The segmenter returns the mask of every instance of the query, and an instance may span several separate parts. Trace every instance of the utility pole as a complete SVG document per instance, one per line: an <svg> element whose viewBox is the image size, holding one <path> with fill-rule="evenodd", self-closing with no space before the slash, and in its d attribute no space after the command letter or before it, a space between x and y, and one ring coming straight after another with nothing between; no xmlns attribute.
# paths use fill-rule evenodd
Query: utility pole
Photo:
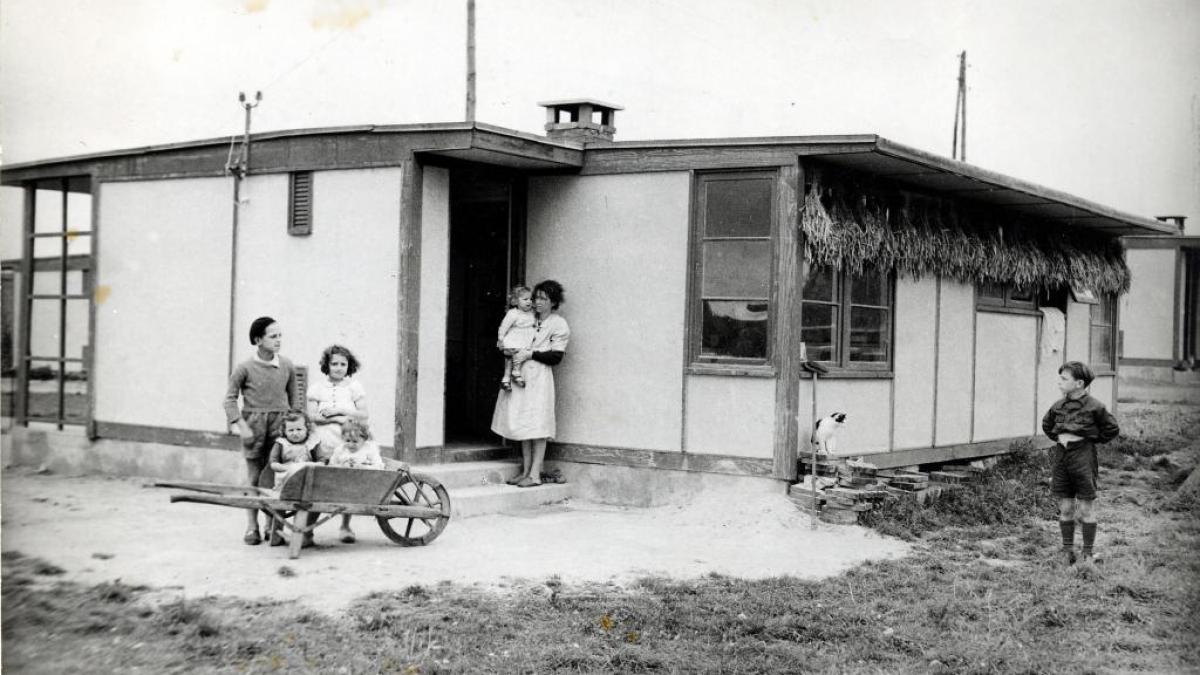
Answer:
<svg viewBox="0 0 1200 675"><path fill-rule="evenodd" d="M954 124L954 136L952 146L952 158L966 162L966 55L965 50L960 53L957 95ZM961 141L961 154L960 151L960 139Z"/></svg>
<svg viewBox="0 0 1200 675"><path fill-rule="evenodd" d="M466 121L474 124L476 113L476 77L475 54L475 0L467 0L467 49L466 110Z"/></svg>
<svg viewBox="0 0 1200 675"><path fill-rule="evenodd" d="M227 161L226 170L234 176L232 225L231 232L231 259L230 263L231 277L229 308L229 325L230 339L227 371L232 373L236 349L236 324L237 268L239 215L241 202L240 187L248 173L250 153L250 141L251 111L262 101L262 91L256 91L254 103L249 103L244 92L239 92L239 101L245 112L244 134L236 163L232 155L232 145L230 156Z"/></svg>

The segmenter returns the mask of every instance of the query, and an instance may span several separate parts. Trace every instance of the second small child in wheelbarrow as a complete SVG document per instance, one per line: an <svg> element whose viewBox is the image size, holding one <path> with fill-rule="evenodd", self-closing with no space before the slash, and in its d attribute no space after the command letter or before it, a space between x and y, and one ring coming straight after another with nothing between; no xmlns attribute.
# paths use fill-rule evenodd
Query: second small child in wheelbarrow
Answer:
<svg viewBox="0 0 1200 675"><path fill-rule="evenodd" d="M285 437L278 440L271 453L270 468L276 472L276 495L281 490L285 481L301 467L313 464L319 465L310 443L301 444L308 435L308 421L303 412L293 411L285 417ZM328 466L358 469L386 470L385 464L377 444L373 441L368 427L364 421L350 420L341 426L342 443L328 459ZM286 543L281 534L282 524L279 518L273 516L268 526L270 546L279 546ZM353 543L357 540L350 526L351 514L343 514L338 539L343 543ZM302 548L314 545L313 534L311 530L303 534ZM310 512L308 525L312 526L317 522L318 514ZM296 418L300 421L293 425L292 418ZM408 469L407 465L400 463L401 468ZM305 424L304 429L299 429L299 424Z"/></svg>

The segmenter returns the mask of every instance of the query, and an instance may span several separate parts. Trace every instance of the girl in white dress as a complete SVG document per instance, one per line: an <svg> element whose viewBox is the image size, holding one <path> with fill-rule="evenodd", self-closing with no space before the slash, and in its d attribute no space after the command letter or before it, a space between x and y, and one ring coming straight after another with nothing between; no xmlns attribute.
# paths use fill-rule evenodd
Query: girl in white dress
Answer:
<svg viewBox="0 0 1200 675"><path fill-rule="evenodd" d="M334 344L323 351L319 368L327 376L325 380L316 382L308 389L307 395L309 416L314 423L319 444L316 453L317 461L328 462L336 450L343 445L343 426L352 421L364 423L369 418L364 387L354 376L360 369L360 362L350 350L342 345ZM356 537L350 527L350 515L343 515L338 538L344 543L353 543Z"/></svg>

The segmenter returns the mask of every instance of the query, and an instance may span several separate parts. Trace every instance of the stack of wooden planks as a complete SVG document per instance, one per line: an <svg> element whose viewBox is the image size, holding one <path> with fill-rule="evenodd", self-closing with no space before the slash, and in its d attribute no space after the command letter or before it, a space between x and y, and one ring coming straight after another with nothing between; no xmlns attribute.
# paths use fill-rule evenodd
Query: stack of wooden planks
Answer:
<svg viewBox="0 0 1200 675"><path fill-rule="evenodd" d="M944 465L941 469L929 472L907 469L880 469L861 460L823 459L817 462L818 479L815 487L818 516L824 521L837 524L856 524L861 513L869 511L884 498L911 498L921 503L947 489L953 489L976 482L983 471L981 467L971 464ZM807 460L801 460L802 481L791 486L788 497L803 511L812 513L814 488Z"/></svg>

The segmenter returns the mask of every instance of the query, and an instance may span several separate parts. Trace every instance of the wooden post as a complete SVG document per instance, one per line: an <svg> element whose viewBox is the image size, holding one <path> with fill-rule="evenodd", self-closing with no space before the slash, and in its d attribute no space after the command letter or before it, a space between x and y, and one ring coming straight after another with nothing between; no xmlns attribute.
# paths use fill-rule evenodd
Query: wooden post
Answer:
<svg viewBox="0 0 1200 675"><path fill-rule="evenodd" d="M289 545L289 559L298 559L305 539L310 533L304 531L308 520L308 512L303 510L297 510L293 517L293 524L294 530L290 536Z"/></svg>
<svg viewBox="0 0 1200 675"><path fill-rule="evenodd" d="M17 387L15 399L16 405L14 416L18 423L28 426L28 394L29 370L32 366L30 359L32 352L30 343L31 335L31 327L35 240L36 205L37 193L36 183L27 182L24 187L23 218L23 254L21 263L19 328L17 339Z"/></svg>
<svg viewBox="0 0 1200 675"><path fill-rule="evenodd" d="M399 260L397 303L397 367L395 391L395 417L394 450L398 458L411 464L416 462L415 434L417 417L420 298L421 226L423 178L422 166L413 154L402 163L402 181L400 193Z"/></svg>
<svg viewBox="0 0 1200 675"><path fill-rule="evenodd" d="M800 315L801 295L806 276L801 253L802 237L799 231L799 194L803 184L802 171L797 160L795 164L781 168L777 179L776 210L778 214L778 262L776 276L776 318L774 324L775 361L777 366L773 477L792 481L797 475L797 460L798 426L797 420L801 356L799 348L801 333Z"/></svg>

